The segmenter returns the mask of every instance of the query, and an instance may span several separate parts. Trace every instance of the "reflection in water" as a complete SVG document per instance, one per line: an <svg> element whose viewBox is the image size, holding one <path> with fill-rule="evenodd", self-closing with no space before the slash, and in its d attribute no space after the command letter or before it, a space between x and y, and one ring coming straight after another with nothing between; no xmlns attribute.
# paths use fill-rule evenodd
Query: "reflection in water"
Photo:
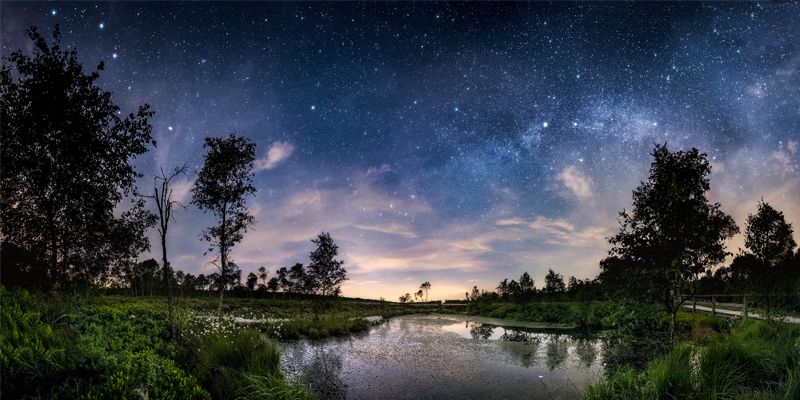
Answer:
<svg viewBox="0 0 800 400"><path fill-rule="evenodd" d="M594 361L597 355L594 341L586 339L578 339L576 345L576 352L581 362L585 367L589 367Z"/></svg>
<svg viewBox="0 0 800 400"><path fill-rule="evenodd" d="M386 323L372 328L367 334L352 336L346 339L303 340L281 344L281 364L286 375L303 379L321 399L413 399L426 398L449 399L478 398L577 399L582 397L582 391L603 373L602 346L600 340L561 333L549 333L529 327L504 325L504 320L484 318L426 315L396 317Z"/></svg>
<svg viewBox="0 0 800 400"><path fill-rule="evenodd" d="M315 393L317 393L319 398L330 399L346 399L346 386L341 377L342 363L341 356L332 351L328 351L321 347L314 347L314 353L315 355L307 366L302 377L304 382L306 382Z"/></svg>
<svg viewBox="0 0 800 400"><path fill-rule="evenodd" d="M565 361L568 355L568 341L560 337L560 335L553 335L547 345L546 353L547 357L546 364L549 370L553 370Z"/></svg>
<svg viewBox="0 0 800 400"><path fill-rule="evenodd" d="M494 326L487 324L483 324L471 322L467 322L466 324L470 329L470 334L473 339L489 339L492 335L494 330Z"/></svg>

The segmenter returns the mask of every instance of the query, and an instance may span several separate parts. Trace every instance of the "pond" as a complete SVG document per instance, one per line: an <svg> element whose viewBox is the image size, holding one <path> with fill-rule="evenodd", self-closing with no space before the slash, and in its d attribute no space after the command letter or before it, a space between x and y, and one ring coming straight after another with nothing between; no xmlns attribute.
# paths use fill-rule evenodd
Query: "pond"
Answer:
<svg viewBox="0 0 800 400"><path fill-rule="evenodd" d="M396 317L363 333L344 338L317 340L303 340L281 344L281 365L287 376L301 378L323 399L334 399L579 399L588 385L598 379L603 373L602 340L564 331L542 329L536 325L498 319L449 315L412 315Z"/></svg>

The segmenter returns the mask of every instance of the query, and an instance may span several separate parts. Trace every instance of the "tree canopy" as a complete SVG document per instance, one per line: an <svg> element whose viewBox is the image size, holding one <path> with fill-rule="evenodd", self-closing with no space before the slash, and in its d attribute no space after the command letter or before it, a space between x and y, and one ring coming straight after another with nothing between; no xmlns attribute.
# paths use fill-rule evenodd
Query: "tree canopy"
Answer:
<svg viewBox="0 0 800 400"><path fill-rule="evenodd" d="M145 103L134 113L123 116L109 94L96 85L104 66L101 62L94 71L86 73L77 58L76 50L62 48L60 31L56 26L50 42L33 27L27 31L32 44L31 55L17 50L4 59L0 75L0 155L2 159L0 209L2 213L4 240L24 249L49 265L49 277L52 284L62 286L67 282L95 282L103 279L113 264L126 262L148 248L149 244L143 233L154 221L145 210L143 202L133 202L127 211L116 217L114 210L132 192L137 174L131 161L154 145L149 120L153 114Z"/></svg>
<svg viewBox="0 0 800 400"><path fill-rule="evenodd" d="M228 270L229 254L234 245L242 240L247 229L254 221L247 208L247 198L255 192L253 184L253 168L255 157L255 144L245 137L230 134L226 137L210 137L205 139L204 148L207 152L201 169L198 174L193 191L192 203L205 212L211 212L217 220L215 224L204 230L201 237L209 244L209 251L219 250L220 283L220 311L224 287L227 282L226 277L230 275Z"/></svg>
<svg viewBox="0 0 800 400"><path fill-rule="evenodd" d="M318 247L310 254L309 274L313 289L313 292L325 296L337 295L340 294L340 285L347 279L346 270L343 266L345 261L335 259L338 255L338 245L335 244L329 233L323 232L311 241Z"/></svg>
<svg viewBox="0 0 800 400"><path fill-rule="evenodd" d="M641 183L633 192L633 210L619 213L620 231L609 240L613 247L610 253L621 261L601 266L629 266L639 271L631 271L633 277L645 277L651 284L640 288L643 293L661 301L673 315L680 306L681 295L693 291L693 284L701 273L724 260L727 254L724 241L739 231L731 217L722 211L719 203L711 203L705 195L710 188L709 177L711 167L706 155L693 148L686 151L670 151L666 145L656 145L652 153L653 159L647 181Z"/></svg>

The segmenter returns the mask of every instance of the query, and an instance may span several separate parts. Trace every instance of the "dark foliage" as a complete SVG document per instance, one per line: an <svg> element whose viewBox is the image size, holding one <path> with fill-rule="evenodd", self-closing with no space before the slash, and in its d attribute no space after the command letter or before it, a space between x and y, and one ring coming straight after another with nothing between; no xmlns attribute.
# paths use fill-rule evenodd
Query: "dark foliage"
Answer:
<svg viewBox="0 0 800 400"><path fill-rule="evenodd" d="M118 218L114 214L115 207L132 191L137 174L131 162L132 158L145 152L153 142L149 120L153 114L147 105L124 117L119 116L120 109L111 99L111 94L96 86L103 64L87 74L77 59L77 51L62 48L60 30L55 28L50 44L34 27L27 32L33 44L31 56L17 50L4 60L0 75L0 135L1 183L0 210L2 214L4 239L49 265L50 285L64 286L67 282L89 284L105 279L110 265L128 260L149 247L142 233L154 222L141 203L134 203L132 209Z"/></svg>

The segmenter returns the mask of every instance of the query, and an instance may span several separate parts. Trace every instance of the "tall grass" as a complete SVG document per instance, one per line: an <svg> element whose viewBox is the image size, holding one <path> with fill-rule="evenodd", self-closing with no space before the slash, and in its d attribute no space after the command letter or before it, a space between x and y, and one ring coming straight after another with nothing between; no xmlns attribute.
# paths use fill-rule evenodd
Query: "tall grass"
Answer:
<svg viewBox="0 0 800 400"><path fill-rule="evenodd" d="M651 362L646 369L638 373L630 369L621 369L613 372L607 377L589 388L584 397L591 400L606 399L710 399L714 400L735 399L800 399L800 327L786 324L769 324L763 321L741 320L734 324L729 335L719 336L711 343L704 345L687 343L679 344L666 355Z"/></svg>

